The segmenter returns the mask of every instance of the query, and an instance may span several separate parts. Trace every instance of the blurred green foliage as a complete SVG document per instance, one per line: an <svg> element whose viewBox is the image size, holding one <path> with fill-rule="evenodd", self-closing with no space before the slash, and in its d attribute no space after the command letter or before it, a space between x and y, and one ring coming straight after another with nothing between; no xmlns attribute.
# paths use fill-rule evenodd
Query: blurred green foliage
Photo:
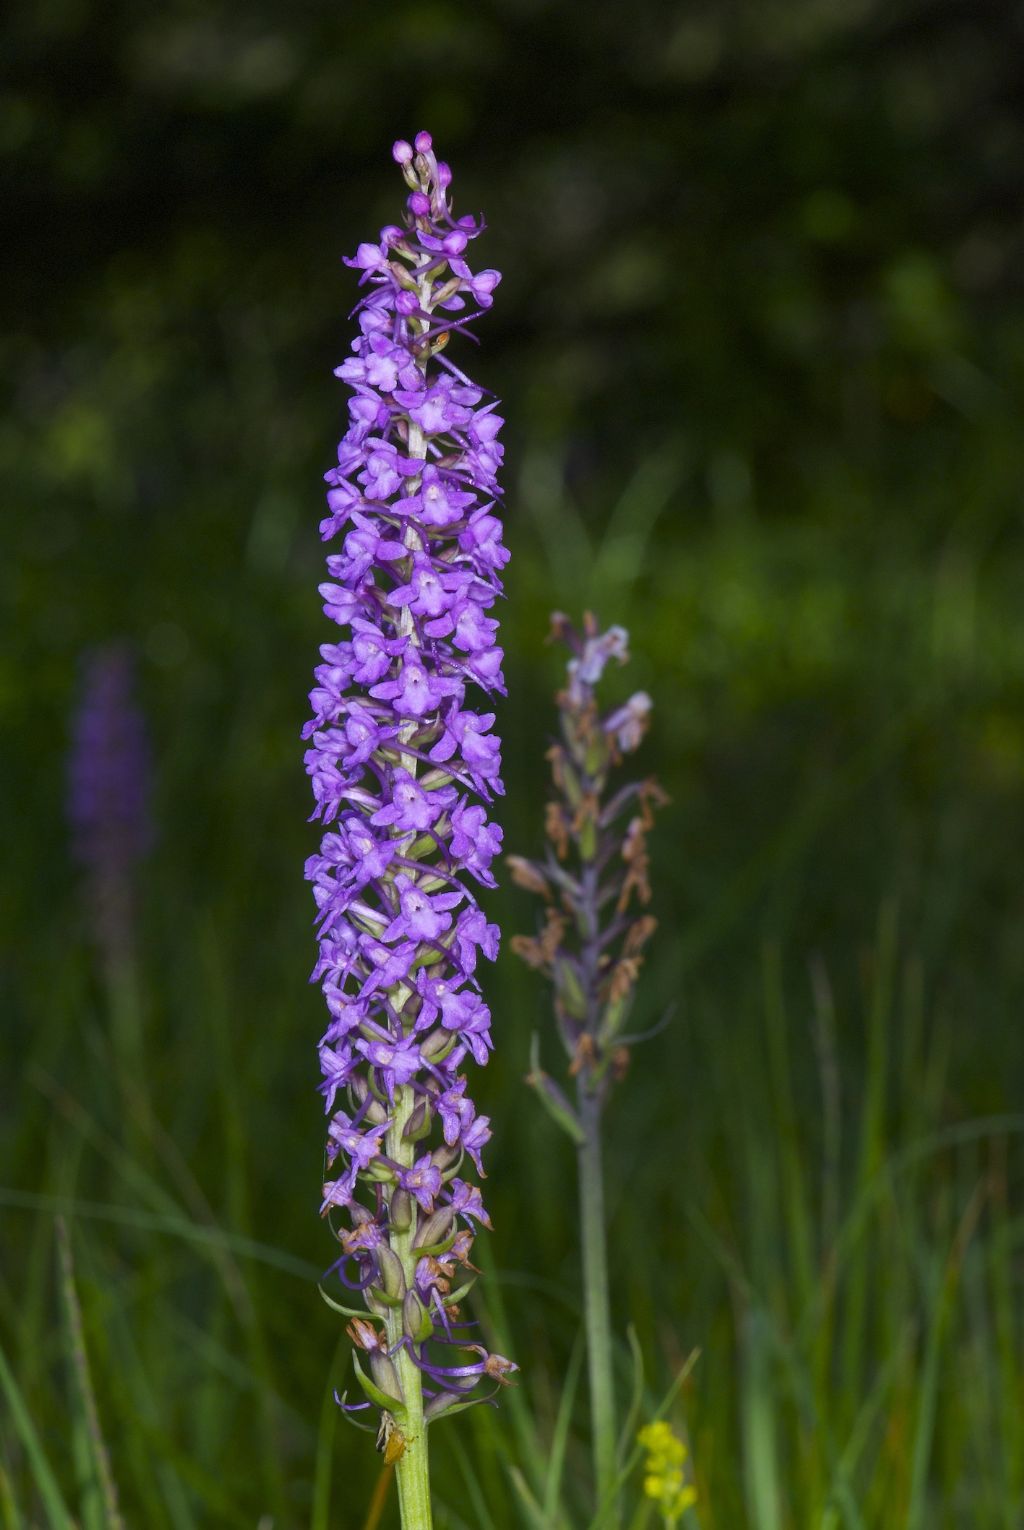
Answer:
<svg viewBox="0 0 1024 1530"><path fill-rule="evenodd" d="M55 1280L53 1210L68 1210L92 1377L128 1524L360 1526L378 1466L369 1444L337 1423L328 1389L347 1384L334 1323L310 1284L330 1253L315 1214L321 1126L314 1086L320 1003L304 983L313 943L301 863L313 843L298 734L317 643L320 485L343 414L331 369L347 350L353 281L338 259L395 214L401 190L390 141L428 125L455 171L456 201L487 214L486 260L506 274L467 366L503 396L508 423L507 846L538 845L554 659L543 643L549 609L589 606L634 634L629 680L657 702L647 758L673 797L654 855L660 934L642 985L638 1029L674 1006L673 1025L639 1051L608 1128L616 1316L641 1336L651 1407L693 1346L703 1351L682 1394L706 1528L1019 1526L1022 1508L1020 1128L1024 967L1024 672L1021 391L1024 345L1019 170L1024 149L1020 9L999 0L590 1L435 0L267 5L13 0L1 22L0 150L6 191L0 451L10 542L0 579L9 640L0 651L0 728L9 812L0 911L5 946L0 1293L0 1511L10 1526L58 1523L46 1492L62 1492L87 1530L101 1524ZM441 1427L434 1453L444 1526L517 1524L515 1473L556 1524L583 1523L583 1409L568 1410L565 1483L541 1475L578 1324L570 1163L520 1082L545 995L504 956L490 985L500 1048L481 1090L493 1120L489 1312L524 1367L523 1387L503 1408ZM82 648L119 634L136 642L158 762L159 844L146 873L137 1005L151 1060L134 1115L117 1092L118 1034L91 958L62 815L64 758ZM532 918L528 899L503 890L490 905L509 931Z"/></svg>

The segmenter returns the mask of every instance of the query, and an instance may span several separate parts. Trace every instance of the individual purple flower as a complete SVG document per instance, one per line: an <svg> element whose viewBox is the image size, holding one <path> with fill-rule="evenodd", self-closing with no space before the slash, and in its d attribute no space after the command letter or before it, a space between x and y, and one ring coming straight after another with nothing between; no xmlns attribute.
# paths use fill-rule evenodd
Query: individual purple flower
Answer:
<svg viewBox="0 0 1024 1530"><path fill-rule="evenodd" d="M452 921L450 910L463 900L463 892L427 894L409 875L400 874L395 878L394 886L399 896L399 912L385 931L383 938L390 941L403 934L421 940L434 942L450 928Z"/></svg>
<svg viewBox="0 0 1024 1530"><path fill-rule="evenodd" d="M133 947L137 868L152 844L153 829L149 806L150 764L145 724L135 698L135 666L131 649L125 643L111 643L87 653L83 664L79 698L73 723L68 779L68 808L73 852L87 879L90 911L97 943L107 963L114 969L130 960Z"/></svg>
<svg viewBox="0 0 1024 1530"><path fill-rule="evenodd" d="M429 1155L422 1155L411 1168L397 1170L397 1180L401 1188L414 1196L423 1211L428 1213L433 1210L435 1197L440 1193L442 1182L441 1171Z"/></svg>
<svg viewBox="0 0 1024 1530"><path fill-rule="evenodd" d="M339 1111L332 1117L328 1130L327 1160L330 1165L342 1150L348 1157L350 1165L360 1170L367 1168L381 1152L381 1140L389 1124L388 1120L361 1132L357 1129L353 1120L343 1111Z"/></svg>
<svg viewBox="0 0 1024 1530"><path fill-rule="evenodd" d="M490 1139L489 1117L477 1116L472 1101L465 1095L466 1079L461 1074L450 1087L438 1098L437 1109L442 1121L445 1141L450 1145L459 1142L475 1163L478 1173L484 1175L479 1154L484 1144Z"/></svg>
<svg viewBox="0 0 1024 1530"><path fill-rule="evenodd" d="M479 1189L455 1177L449 1187L451 1208L470 1223L478 1222L489 1228L491 1224L483 1205Z"/></svg>
<svg viewBox="0 0 1024 1530"><path fill-rule="evenodd" d="M499 934L478 905L474 886L490 887L502 830L488 819L487 804L501 792L499 743L485 699L504 694L494 609L506 558L499 515L500 419L494 400L449 362L445 348L493 299L499 273L471 271L466 255L483 225L451 212L449 169L436 160L428 133L393 149L409 191L402 227L389 225L345 262L359 274L358 333L336 375L349 386L348 425L327 478L327 508L320 534L331 546L320 592L326 617L345 631L322 648L314 676L305 762L324 836L305 866L317 907L319 951L312 978L322 987L330 1018L319 1051L328 1125L323 1211L341 1213L339 1279L363 1293L369 1312L354 1330L388 1403L388 1429L403 1434L400 1474L419 1459L423 1420L442 1410L422 1378L436 1376L447 1400L483 1379L505 1380L508 1361L445 1368L430 1347L455 1340L460 1320L447 1304L448 1276L421 1288L419 1268L442 1270L448 1257L467 1265L474 1224L489 1225L478 1188L457 1177L464 1162L483 1174L481 1152L490 1135L488 1117L477 1115L462 1068L468 1057L483 1066L491 1049L491 1016L476 983L477 956L496 957Z"/></svg>
<svg viewBox="0 0 1024 1530"><path fill-rule="evenodd" d="M450 847L453 854L464 862L465 868L486 886L492 887L496 885L490 866L492 859L499 853L503 837L502 827L488 821L483 807L477 804L467 805L464 798L451 814L452 832Z"/></svg>

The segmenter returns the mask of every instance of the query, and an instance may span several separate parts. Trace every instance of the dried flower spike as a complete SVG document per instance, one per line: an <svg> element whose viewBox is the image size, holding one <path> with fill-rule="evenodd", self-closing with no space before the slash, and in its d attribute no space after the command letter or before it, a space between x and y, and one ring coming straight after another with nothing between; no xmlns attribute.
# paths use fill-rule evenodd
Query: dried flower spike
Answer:
<svg viewBox="0 0 1024 1530"><path fill-rule="evenodd" d="M404 1526L430 1525L425 1424L466 1399L478 1383L501 1383L512 1364L468 1342L457 1304L475 1275L469 1259L476 1224L489 1225L479 1190L463 1175L470 1165L479 1175L490 1123L474 1109L464 1065L485 1065L491 1048L490 1013L478 986L478 957L495 958L499 932L478 907L473 884L489 887L502 832L487 815L502 786L494 714L468 704L469 687L504 695L495 606L507 557L495 508L502 452L496 403L442 355L449 340L491 305L497 271L472 272L464 256L483 225L450 209L450 169L436 159L429 133L392 151L409 189L402 225L389 226L348 260L367 290L357 308L359 333L337 375L350 386L349 424L330 473L322 537L341 544L327 559L329 581L320 586L326 615L347 633L320 648L306 762L325 836L306 869L318 906L319 956L312 978L321 984L330 1018L319 1048L328 1123L323 1213L340 1215L341 1256L332 1271L367 1304L350 1328L366 1402L343 1407L382 1409L380 1437L397 1468ZM468 1364L438 1354L443 1345L469 1350Z"/></svg>
<svg viewBox="0 0 1024 1530"><path fill-rule="evenodd" d="M582 1262L596 1497L611 1530L618 1524L616 1495L619 1472L601 1150L601 1114L611 1085L623 1077L630 1057L623 1030L646 945L657 923L640 909L650 901L647 842L655 808L666 800L654 781L631 782L612 790L612 770L640 745L652 703L644 691L635 693L623 706L602 715L595 692L610 659L627 662L628 634L616 625L603 632L588 614L579 633L561 612L552 617L552 635L570 647L566 687L557 697L561 735L548 752L555 791L544 816L548 848L543 861L508 858L514 882L544 899L544 923L537 936L515 936L512 949L552 981L555 1020L576 1086L576 1105L539 1064L539 1047L535 1041L528 1080L546 1109L572 1140L579 1155Z"/></svg>
<svg viewBox="0 0 1024 1530"><path fill-rule="evenodd" d="M552 617L552 635L570 646L566 688L557 696L561 735L548 752L556 792L547 805L545 826L549 847L543 862L510 855L508 862L514 882L545 899L544 927L536 937L514 936L513 949L530 965L553 980L557 1026L570 1061L570 1073L602 1098L625 1060L622 1033L646 945L658 922L639 908L651 901L647 836L654 823L654 810L668 799L654 780L633 781L610 792L611 773L625 755L638 749L652 704L645 692L636 692L626 703L602 716L595 691L611 658L624 665L628 658L628 633L616 625L602 633L589 613L579 633L561 612Z"/></svg>

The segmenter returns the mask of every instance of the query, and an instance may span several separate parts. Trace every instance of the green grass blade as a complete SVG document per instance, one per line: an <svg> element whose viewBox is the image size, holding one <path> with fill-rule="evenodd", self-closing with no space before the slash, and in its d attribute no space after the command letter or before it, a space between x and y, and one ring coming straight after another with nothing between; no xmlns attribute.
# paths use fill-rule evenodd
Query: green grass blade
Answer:
<svg viewBox="0 0 1024 1530"><path fill-rule="evenodd" d="M867 1041L866 1076L859 1148L858 1190L868 1187L877 1176L884 1161L885 1123L888 1076L888 1027L890 1018L896 956L896 914L894 906L887 903L880 912L878 937L876 943ZM866 1242L862 1242L846 1273L841 1372L843 1393L852 1400L860 1395L870 1288L875 1278Z"/></svg>
<svg viewBox="0 0 1024 1530"><path fill-rule="evenodd" d="M328 1373L318 1428L314 1464L313 1504L310 1530L330 1530L330 1515L333 1460L339 1410L334 1398L333 1376L341 1349L339 1344L334 1363Z"/></svg>
<svg viewBox="0 0 1024 1530"><path fill-rule="evenodd" d="M87 1530L122 1530L123 1522L118 1505L118 1496L107 1446L103 1434L92 1379L81 1308L77 1291L72 1250L66 1222L58 1217L56 1224L59 1282L63 1301L68 1354L77 1404L76 1437L83 1448L83 1461L95 1486L89 1497L95 1504L82 1515Z"/></svg>
<svg viewBox="0 0 1024 1530"><path fill-rule="evenodd" d="M14 1429L21 1441L30 1465L32 1476L49 1519L51 1530L74 1530L74 1523L31 1419L29 1411L9 1365L5 1352L0 1345L0 1388L6 1400Z"/></svg>
<svg viewBox="0 0 1024 1530"><path fill-rule="evenodd" d="M0 1458L0 1514L3 1530L23 1530L24 1522L16 1503L11 1482L4 1463Z"/></svg>
<svg viewBox="0 0 1024 1530"><path fill-rule="evenodd" d="M743 1378L741 1390L741 1404L743 1444L743 1468L748 1518L753 1530L781 1530L781 1504L777 1454L776 1421L778 1406L776 1381L773 1370L768 1318L757 1306L747 1312L743 1327Z"/></svg>
<svg viewBox="0 0 1024 1530"><path fill-rule="evenodd" d="M582 1330L578 1335L571 1354L554 1427L549 1447L550 1452L543 1504L544 1513L549 1526L553 1527L562 1522L559 1507L566 1451L585 1344Z"/></svg>
<svg viewBox="0 0 1024 1530"><path fill-rule="evenodd" d="M547 1465L547 1454L538 1432L537 1425L524 1388L519 1386L505 1390L503 1397L503 1411L511 1423L511 1440L506 1427L497 1432L496 1443L505 1456L506 1464L512 1459L509 1453L514 1448L517 1461L524 1470L535 1497L543 1494ZM473 1289L473 1303L481 1318L488 1347L515 1359L509 1318L505 1303L503 1285L509 1277L505 1272L491 1271L486 1286L486 1301L479 1285ZM474 1410L471 1415L478 1430L490 1426L486 1410Z"/></svg>
<svg viewBox="0 0 1024 1530"><path fill-rule="evenodd" d="M987 1189L984 1183L979 1183L962 1216L944 1269L935 1269L931 1279L934 1292L922 1371L917 1391L917 1413L911 1460L910 1496L905 1530L921 1530L928 1524L929 1496L928 1474L935 1434L942 1354L948 1330L961 1269L969 1243L981 1213Z"/></svg>
<svg viewBox="0 0 1024 1530"><path fill-rule="evenodd" d="M460 1473L473 1509L474 1518L473 1523L481 1530L496 1530L496 1526L488 1508L476 1473L471 1460L457 1432L453 1431L449 1438L451 1449L459 1465Z"/></svg>
<svg viewBox="0 0 1024 1530"><path fill-rule="evenodd" d="M791 1265L791 1279L795 1281L795 1295L802 1306L808 1300L815 1282L815 1265L812 1230L808 1208L808 1189L801 1158L798 1116L794 1095L788 1033L788 1022L782 984L781 962L778 947L772 944L765 949L762 960L763 998L768 1047L769 1073L775 1107L775 1138L779 1159Z"/></svg>
<svg viewBox="0 0 1024 1530"><path fill-rule="evenodd" d="M98 1202L74 1196L31 1192L0 1186L0 1204L27 1210L37 1210L102 1221L131 1228L168 1234L211 1250L225 1249L298 1278L305 1284L320 1278L323 1268L299 1258L287 1251L217 1226L196 1223L179 1211L164 1213L152 1212L124 1204Z"/></svg>
<svg viewBox="0 0 1024 1530"><path fill-rule="evenodd" d="M633 1365L633 1387L618 1445L617 1458L620 1463L626 1457L638 1429L642 1410L644 1393L644 1365L642 1349L634 1325L630 1323L627 1327L627 1337Z"/></svg>
<svg viewBox="0 0 1024 1530"><path fill-rule="evenodd" d="M523 1474L518 1467L509 1467L509 1475L518 1496L520 1507L530 1530L551 1530L550 1524L533 1495Z"/></svg>

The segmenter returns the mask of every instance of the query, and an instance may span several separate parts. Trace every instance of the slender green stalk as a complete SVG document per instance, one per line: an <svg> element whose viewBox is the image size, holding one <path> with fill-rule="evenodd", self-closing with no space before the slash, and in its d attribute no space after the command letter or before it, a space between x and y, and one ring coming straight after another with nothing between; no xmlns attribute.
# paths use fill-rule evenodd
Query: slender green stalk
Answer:
<svg viewBox="0 0 1024 1530"><path fill-rule="evenodd" d="M61 1290L66 1309L71 1362L79 1392L79 1404L84 1417L86 1436L102 1504L104 1521L109 1530L123 1530L124 1523L119 1510L118 1497L109 1455L100 1422L86 1346L84 1324L76 1287L73 1259L67 1225L63 1217L55 1219Z"/></svg>
<svg viewBox="0 0 1024 1530"><path fill-rule="evenodd" d="M430 1530L432 1519L429 1479L427 1429L423 1415L422 1377L406 1346L395 1349L404 1336L401 1308L391 1309L387 1319L388 1341L401 1384L406 1410L400 1424L405 1446L396 1463L396 1470L402 1530ZM404 1129L415 1106L413 1090L405 1086L396 1088L394 1121L388 1133L389 1156L404 1168L413 1166L417 1146L404 1137ZM407 1290L414 1290L417 1256L411 1248L415 1219L410 1227L400 1230L392 1224L390 1236L391 1247L401 1262ZM426 459L426 445L422 430L414 423L410 425L408 447L410 457ZM399 627L415 641L414 625L409 607L402 610ZM417 759L411 755L402 755L403 765L413 777L417 772ZM412 551L419 545L419 537L408 527L404 539ZM407 725L400 733L400 742L405 742L415 727ZM428 302L429 286L420 293Z"/></svg>
<svg viewBox="0 0 1024 1530"><path fill-rule="evenodd" d="M402 1308L390 1308L386 1322L389 1346L401 1385L405 1409L398 1423L403 1449L395 1462L402 1530L433 1530L429 1478L428 1445L422 1391L422 1377L405 1344L399 1345L404 1336ZM388 1155L402 1167L412 1167L417 1146L403 1135L415 1105L415 1095L409 1086L396 1087L394 1116L388 1135ZM412 1247L415 1219L402 1229L392 1224L390 1234L391 1247L401 1263L407 1289L415 1289L415 1273L418 1256Z"/></svg>
<svg viewBox="0 0 1024 1530"><path fill-rule="evenodd" d="M125 1144L139 1163L153 1163L154 1112L148 1085L148 1073L145 1065L144 1022L141 986L133 952L127 951L107 954L103 963L109 1021L109 1034L113 1064L113 1080L120 1098Z"/></svg>
<svg viewBox="0 0 1024 1530"><path fill-rule="evenodd" d="M581 1082L579 1094L579 1115L585 1138L579 1147L580 1206L583 1286L595 1478L600 1505L610 1502L612 1511L606 1523L610 1526L618 1525L618 1509L615 1499L617 1472L615 1406L601 1143L601 1100Z"/></svg>

